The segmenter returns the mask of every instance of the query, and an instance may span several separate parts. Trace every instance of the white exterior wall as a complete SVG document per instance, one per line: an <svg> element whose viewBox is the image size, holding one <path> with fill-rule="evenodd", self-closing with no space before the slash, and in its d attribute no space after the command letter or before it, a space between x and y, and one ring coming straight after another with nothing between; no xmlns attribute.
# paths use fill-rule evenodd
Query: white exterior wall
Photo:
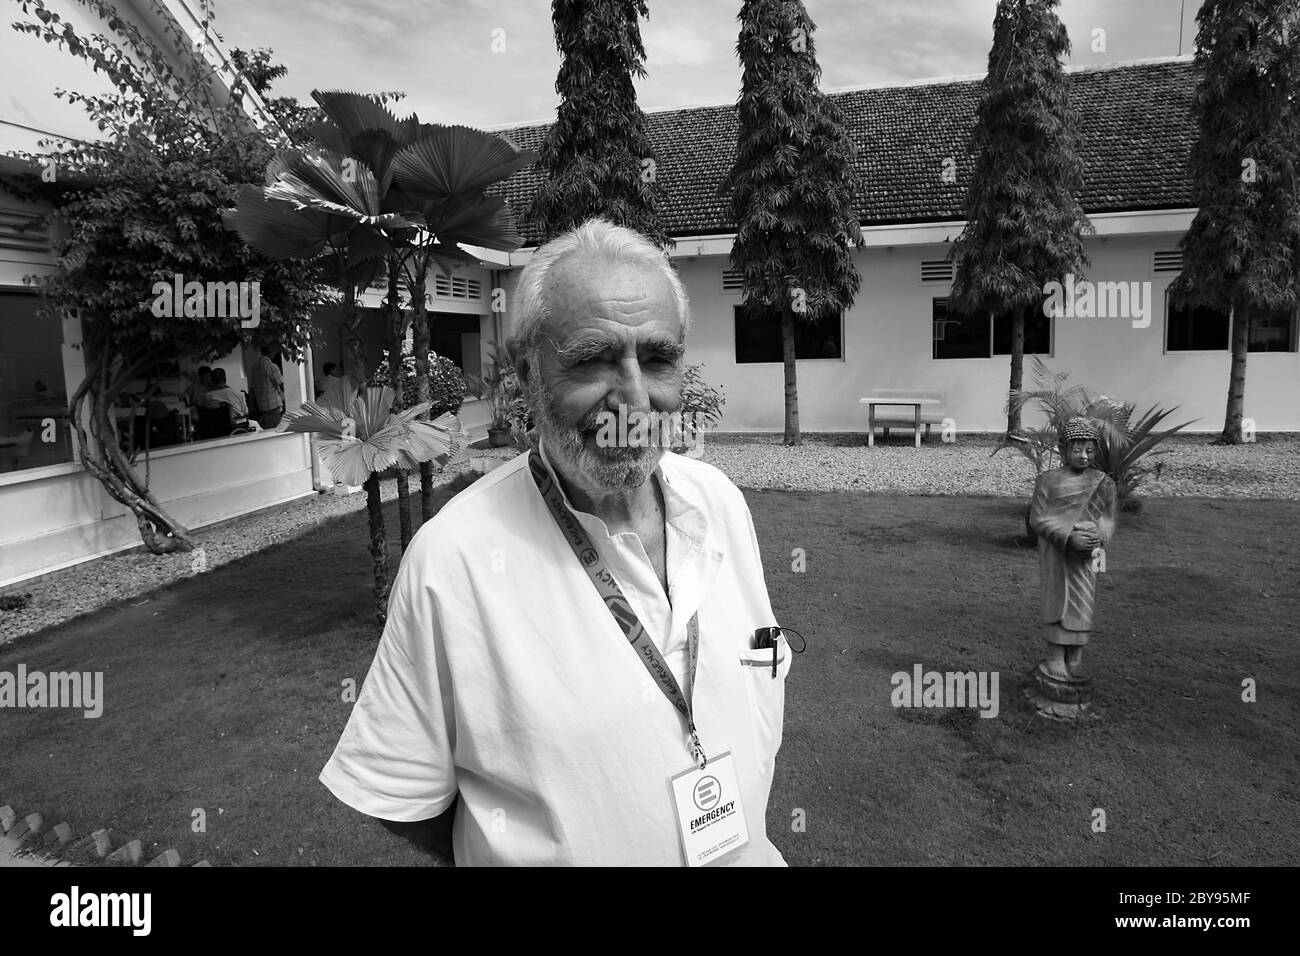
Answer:
<svg viewBox="0 0 1300 956"><path fill-rule="evenodd" d="M134 517L75 462L0 473L0 588L102 555L141 545ZM302 435L264 433L159 449L151 453L150 486L161 506L182 524L194 529L314 493L309 439ZM39 149L37 141L54 133L91 138L99 134L80 107L68 106L52 96L56 85L91 94L110 91L110 85L69 53L8 29L0 32L0 87L8 97L0 106L0 152ZM52 254L0 247L0 291L25 291L23 276L47 274L54 266ZM64 320L62 342L64 381L69 397L84 377L84 357L78 348L80 330L74 321ZM70 0L54 0L46 4L81 32L104 30L98 18ZM209 365L226 367L232 387L248 389L246 356L239 349ZM290 408L303 401L307 379L303 366L285 366L285 399ZM141 15L132 3L120 3L118 13L155 37L161 36L156 14ZM30 214L38 208L0 190L0 212ZM194 27L193 12L182 3L170 5L185 31ZM162 49L171 50L170 38L160 37ZM204 55L222 58L211 45Z"/></svg>
<svg viewBox="0 0 1300 956"><path fill-rule="evenodd" d="M864 228L865 248L854 253L863 284L853 307L844 316L843 359L799 360L797 370L801 429L816 432L866 431L867 410L858 401L874 388L928 389L946 393L944 413L953 417L959 432L1002 432L1011 358L933 359L932 299L948 296L950 284L920 281L920 261L944 259L963 223ZM1139 413L1154 405L1181 407L1166 424L1199 419L1188 431L1216 433L1222 429L1229 377L1230 351L1167 353L1165 291L1175 275L1153 273L1153 252L1175 250L1193 216L1189 210L1098 215L1092 220L1098 234L1086 242L1090 263L1083 277L1092 282L1148 282L1152 301L1150 326L1136 329L1129 318L1055 318L1052 355L1043 357L1053 371L1070 373L1069 383L1086 385L1090 392L1137 403ZM718 431L781 432L784 427L784 383L782 363L738 364L735 359L733 307L741 302L740 294L721 291L733 236L680 239L671 253L693 307L687 362L702 363L705 382L723 389L726 399ZM1257 431L1300 431L1300 352L1250 353L1244 415L1255 419ZM511 254L512 283L532 252ZM1034 388L1031 360L1026 356L1024 387ZM503 335L513 331L514 315L506 314Z"/></svg>
<svg viewBox="0 0 1300 956"><path fill-rule="evenodd" d="M140 546L140 536L133 516L76 463L0 475L0 512L6 517L0 524L0 587L110 553ZM162 449L151 453L150 487L165 510L184 525L193 529L313 493L308 439L304 436L266 432Z"/></svg>
<svg viewBox="0 0 1300 956"><path fill-rule="evenodd" d="M920 282L920 261L944 258L948 245L934 244L866 248L855 254L863 283L853 308L844 315L843 359L799 360L797 367L801 428L810 431L865 431L866 408L857 401L873 388L937 389L946 393L946 410L961 431L997 432L1005 428L1004 406L1009 380L1009 356L968 359L933 359L931 299L947 295L947 284ZM1230 351L1165 353L1166 290L1174 275L1152 273L1152 252L1175 249L1182 232L1159 235L1113 235L1088 241L1090 281L1149 282L1152 299L1151 326L1135 329L1129 319L1056 317L1053 332L1053 355L1043 357L1053 371L1069 372L1069 384L1084 384L1090 392L1136 402L1140 412L1152 405L1181 406L1167 424L1199 418L1189 431L1218 432L1222 427L1229 377ZM725 388L726 403L719 431L780 432L784 427L782 364L736 364L733 311L741 296L721 292L721 272L730 266L724 255L675 261L692 302L693 326L688 342L688 362L704 364L703 375L707 383ZM1248 358L1245 415L1255 420L1258 431L1300 431L1300 352L1257 352ZM1026 357L1024 385L1032 389L1031 361Z"/></svg>

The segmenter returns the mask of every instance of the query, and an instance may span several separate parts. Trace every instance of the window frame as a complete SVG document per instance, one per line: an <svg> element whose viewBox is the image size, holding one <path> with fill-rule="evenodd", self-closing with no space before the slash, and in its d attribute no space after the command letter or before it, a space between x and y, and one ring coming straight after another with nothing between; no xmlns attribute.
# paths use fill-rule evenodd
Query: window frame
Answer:
<svg viewBox="0 0 1300 956"><path fill-rule="evenodd" d="M784 358L772 360L742 361L739 356L739 337L737 333L742 311L748 307L743 301L731 304L732 314L732 328L733 336L732 361L734 365L741 366L772 365L784 365ZM839 339L839 357L800 357L796 354L796 362L845 362L845 322L846 310L841 310L838 315ZM818 326L831 320L822 319Z"/></svg>
<svg viewBox="0 0 1300 956"><path fill-rule="evenodd" d="M930 296L931 312L931 362L943 362L977 360L1004 360L1011 356L1011 352L996 352L996 327L997 317L991 311L986 313L987 327L988 355L980 355L943 357L935 354L935 346L940 340L934 338L934 312L936 304L941 301L946 304L952 300L951 292L944 296ZM1025 351L1023 355L1036 355L1054 359L1056 342L1055 315L1043 315L1048 323L1048 352Z"/></svg>
<svg viewBox="0 0 1300 956"><path fill-rule="evenodd" d="M1225 313L1226 333L1226 346L1220 349L1169 349L1169 337L1173 310L1170 304L1170 287L1172 282L1165 287L1164 294L1165 316L1163 345L1163 354L1180 355L1192 355L1226 353L1231 355L1232 347L1232 325L1233 319L1231 312ZM1290 334L1287 348L1274 350L1266 349L1251 349L1248 342L1248 354L1255 355L1278 354L1300 354L1300 301L1291 309Z"/></svg>

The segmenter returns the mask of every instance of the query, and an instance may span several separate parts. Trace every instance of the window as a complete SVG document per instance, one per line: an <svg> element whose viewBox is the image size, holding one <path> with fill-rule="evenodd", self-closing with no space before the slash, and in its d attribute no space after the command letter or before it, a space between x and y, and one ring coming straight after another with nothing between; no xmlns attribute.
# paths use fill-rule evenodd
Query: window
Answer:
<svg viewBox="0 0 1300 956"><path fill-rule="evenodd" d="M734 306L734 315L736 354L736 363L783 362L783 353L780 314L775 310ZM839 359L843 358L842 341L842 315L825 318L815 323L796 320L794 325L796 360L817 359Z"/></svg>
<svg viewBox="0 0 1300 956"><path fill-rule="evenodd" d="M1169 294L1166 290L1166 351L1225 350L1229 348L1229 319L1226 312L1202 306L1188 306L1176 308L1171 304Z"/></svg>
<svg viewBox="0 0 1300 956"><path fill-rule="evenodd" d="M1041 306L1031 306L1025 308L1023 355L1051 355L1051 318L1043 313ZM1013 324L1011 315L999 315L994 318L993 329L993 355L1010 355L1012 351L1012 330Z"/></svg>
<svg viewBox="0 0 1300 956"><path fill-rule="evenodd" d="M933 358L938 359L985 358L990 357L990 321L988 316L963 313L949 307L949 301L945 298L935 298L932 305L933 339Z"/></svg>
<svg viewBox="0 0 1300 956"><path fill-rule="evenodd" d="M933 359L985 358L1011 354L1013 324L1012 315L991 316L960 313L951 309L947 298L932 301ZM1041 306L1025 307L1025 327L1024 354L1051 355L1051 318L1043 314Z"/></svg>
<svg viewBox="0 0 1300 956"><path fill-rule="evenodd" d="M1231 320L1228 311L1202 306L1174 307L1166 290L1166 351L1225 351L1231 348ZM1297 351L1297 309L1286 309L1268 312L1257 312L1252 316L1248 339L1248 352L1282 351Z"/></svg>
<svg viewBox="0 0 1300 956"><path fill-rule="evenodd" d="M39 296L31 293L0 291L0 474L73 461L71 427L65 420L68 398L64 374L61 323L53 318L36 316L41 304Z"/></svg>
<svg viewBox="0 0 1300 956"><path fill-rule="evenodd" d="M1250 329L1248 350L1254 352L1268 351L1287 352L1297 352L1297 308L1253 315Z"/></svg>

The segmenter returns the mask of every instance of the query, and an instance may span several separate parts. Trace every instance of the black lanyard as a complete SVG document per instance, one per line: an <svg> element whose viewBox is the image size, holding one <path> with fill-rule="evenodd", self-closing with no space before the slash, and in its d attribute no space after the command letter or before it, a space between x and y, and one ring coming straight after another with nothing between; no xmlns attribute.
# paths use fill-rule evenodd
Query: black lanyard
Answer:
<svg viewBox="0 0 1300 956"><path fill-rule="evenodd" d="M707 767L707 758L700 743L694 722L691 701L681 688L654 642L642 624L579 522L566 505L559 487L534 446L529 455L529 469L558 527L592 581L608 609L646 669L668 699L686 720L691 740L692 757L698 761L701 769ZM692 697L698 660L699 631L697 614L693 614L688 623L688 691Z"/></svg>

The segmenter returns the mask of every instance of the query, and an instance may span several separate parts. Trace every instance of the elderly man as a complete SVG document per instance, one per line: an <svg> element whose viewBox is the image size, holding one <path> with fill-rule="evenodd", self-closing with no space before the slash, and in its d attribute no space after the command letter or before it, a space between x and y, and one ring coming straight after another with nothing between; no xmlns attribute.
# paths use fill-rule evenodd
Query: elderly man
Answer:
<svg viewBox="0 0 1300 956"><path fill-rule="evenodd" d="M386 628L363 690L321 781L342 801L431 848L449 824L456 862L473 865L784 865L764 830L768 799L781 732L790 649L774 627L752 520L742 494L713 466L669 453L656 440L620 447L597 439L605 414L667 414L679 407L688 308L681 282L659 249L631 231L597 218L541 247L520 276L516 292L515 364L537 424L535 447L458 494L412 540L393 585Z"/></svg>

